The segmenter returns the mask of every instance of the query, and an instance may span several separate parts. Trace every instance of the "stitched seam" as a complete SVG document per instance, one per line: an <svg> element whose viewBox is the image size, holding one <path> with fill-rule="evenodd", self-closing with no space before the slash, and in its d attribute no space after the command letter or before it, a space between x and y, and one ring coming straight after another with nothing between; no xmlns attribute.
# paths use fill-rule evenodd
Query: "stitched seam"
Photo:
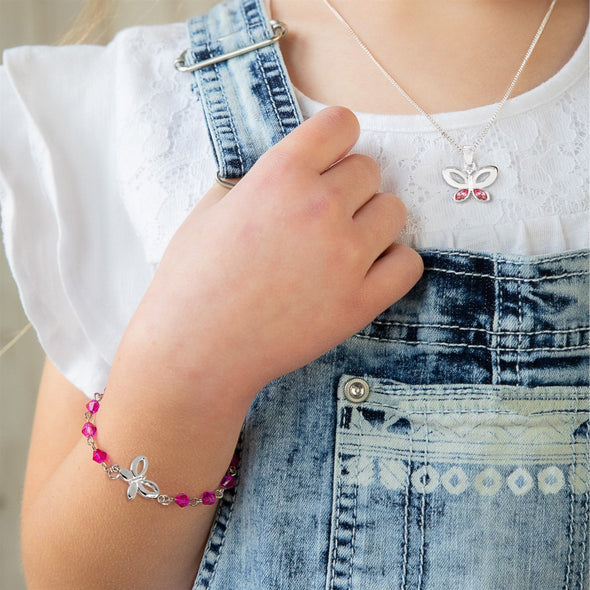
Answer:
<svg viewBox="0 0 590 590"><path fill-rule="evenodd" d="M521 286L519 283L518 288L518 327L519 329L517 342L519 342L517 346L518 350L516 354L516 385L520 385L520 351L522 344L522 339L521 330L523 322L522 321L522 299Z"/></svg>
<svg viewBox="0 0 590 590"><path fill-rule="evenodd" d="M232 496L229 502L229 508L226 516L222 522L221 518L221 512L217 517L213 527L215 527L217 523L223 522L224 528L223 533L217 533L221 537L221 541L217 545L216 549L212 549L210 546L206 547L205 551L204 559L207 559L205 555L215 550L215 558L213 561L207 560L207 562L211 567L210 575L205 580L199 580L198 574L194 583L193 590L198 589L203 583L205 588L209 588L212 583L217 572L217 566L222 550L224 546L230 521L234 511L235 503L235 497L239 484L239 477L237 484L232 491ZM238 440L237 448L241 450L243 431ZM226 503L229 501L224 498L221 502Z"/></svg>
<svg viewBox="0 0 590 590"><path fill-rule="evenodd" d="M513 411L505 410L483 409L479 410L475 409L441 410L440 411L434 410L417 410L394 408L391 406L384 403L372 402L370 407L380 407L392 410L392 413L396 414L400 413L400 416L422 414L443 415L466 414L476 414L480 413L484 414L486 413L508 415L520 416L523 414ZM562 413L571 413L571 411L565 411Z"/></svg>
<svg viewBox="0 0 590 590"><path fill-rule="evenodd" d="M571 473L569 494L570 498L568 533L568 542L567 563L565 581L563 586L564 590L568 590L572 564L573 543L574 499L574 490L576 470L576 463L575 440L574 434L575 430L575 413L572 419L572 429L570 438L571 450L571 458L570 473Z"/></svg>
<svg viewBox="0 0 590 590"><path fill-rule="evenodd" d="M492 260L493 258L490 256L471 254L467 252L454 250L434 249L428 249L423 251L427 254L431 253L436 254L442 254L446 255L450 254L454 256L479 260ZM555 257L551 256L541 257L534 257L535 263L544 262L555 262L572 259L585 258L588 254L585 250L584 252L573 254L567 254ZM497 256L494 259L499 259L503 261L516 266L529 265L531 261L527 260L520 261L518 260L512 260L508 258Z"/></svg>
<svg viewBox="0 0 590 590"><path fill-rule="evenodd" d="M224 524L225 528L221 541L218 546L215 559L212 565L212 571L208 583L210 585L212 584L216 573L217 573L217 565L226 539L228 526L229 526L230 519L233 514L235 503L235 498L232 498L230 509Z"/></svg>
<svg viewBox="0 0 590 590"><path fill-rule="evenodd" d="M268 97L271 104L277 120L281 128L283 135L285 132L284 126L281 118L277 110L275 101L268 82L266 73L265 68L263 62L261 58L261 51L269 48L262 48L264 49L255 52L255 57L259 67L258 68L260 72L264 82L267 92ZM252 33L251 29L248 22L248 33L251 44L255 42L255 41L251 33ZM271 46L270 51L274 50ZM243 6L242 9L243 12Z"/></svg>
<svg viewBox="0 0 590 590"><path fill-rule="evenodd" d="M458 343L452 343L436 341L429 341L417 340L411 341L403 339L389 338L372 336L361 334L355 334L352 338L357 338L366 339L384 342L401 343L411 345L418 345L452 347L474 348L490 350L496 352L500 351L509 352L518 352L516 351L527 352L554 351L569 350L577 350L590 348L590 344L577 345L558 347L537 347L520 349L511 347L490 346L482 344Z"/></svg>
<svg viewBox="0 0 590 590"><path fill-rule="evenodd" d="M562 393L564 394L548 391L542 386L535 388L528 388L531 390L526 394L532 399L551 400L558 399L554 396L558 395L560 400L565 399L577 400L582 399L587 399L587 387L573 387L579 391L579 394L570 394L568 389ZM448 393L440 391L441 385L421 385L403 384L397 381L384 378L380 380L380 384L391 384L392 388L398 393L403 393L410 389L412 393L416 390L422 392L438 391L440 395L447 399ZM483 385L479 384L462 384L458 385L450 384L441 384L446 389L450 388L456 392L466 391L472 393L474 389L478 389ZM477 399L482 396L489 397L498 395L494 392L512 391L512 386L491 386L492 390L487 393L478 394L474 399ZM381 392L385 389L379 388L377 384L374 389L377 392ZM561 386L550 386L561 389ZM486 385L486 389L490 388Z"/></svg>
<svg viewBox="0 0 590 590"><path fill-rule="evenodd" d="M423 411L407 409L393 408L390 405L373 402L370 407L380 407L391 410L395 414L400 414L400 416L411 416L420 413L435 415L475 414L492 414L518 416L541 416L545 414L554 415L562 415L576 414L578 410L554 410L546 412L534 412L529 414L525 414L514 411L506 410L484 409L469 409L447 410L425 410Z"/></svg>
<svg viewBox="0 0 590 590"><path fill-rule="evenodd" d="M286 89L290 89L290 84L288 80L285 75L285 71L281 64L279 63L278 69L283 85ZM288 91L284 94L287 96L292 113L297 117L297 107L293 99L293 95L291 91ZM282 119L281 122L282 125Z"/></svg>
<svg viewBox="0 0 590 590"><path fill-rule="evenodd" d="M211 93L205 90L202 94L204 99L203 102L207 104L206 114L210 125L208 126L211 131L212 128L215 139L215 149L218 159L218 166L227 168L226 151L225 151L223 138L214 116L216 103L212 103L210 97ZM225 102L223 108L225 115L231 121L231 113L228 107L227 97L225 96L218 66L214 64L213 69L215 73L214 78L211 73L203 73L203 85L208 86L215 84L215 90L220 90ZM212 56L211 43L211 28L205 25L204 30L206 33L206 39L205 43L208 55ZM201 79L196 71L194 74L198 81ZM236 143L235 138L235 129L233 135L233 142Z"/></svg>
<svg viewBox="0 0 590 590"><path fill-rule="evenodd" d="M207 105L205 112L208 124L208 128L214 137L214 150L216 154L218 162L218 166L225 166L225 160L224 153L218 127L215 123L212 114L213 110L210 98L210 93L203 88L200 93L203 101L203 105ZM200 88L205 87L212 83L210 78L205 73L202 78L195 71L194 76L196 78L198 87ZM205 43L207 54L211 56L210 35L210 31L208 27L203 27L206 34ZM214 66L215 76L215 84L217 88L221 86L218 69ZM227 103L226 108L227 111Z"/></svg>
<svg viewBox="0 0 590 590"><path fill-rule="evenodd" d="M269 100L271 104L277 120L280 126L282 134L285 135L285 130L283 122L276 105L275 98L270 88L264 66L260 57L260 52L256 52L256 58L260 69L262 73L262 77L269 97Z"/></svg>
<svg viewBox="0 0 590 590"><path fill-rule="evenodd" d="M464 331L472 332L472 331L485 333L491 335L531 335L554 334L561 334L583 332L590 330L590 326L584 326L577 328L566 329L530 331L488 330L484 328L466 327L455 324L416 323L409 323L393 321L375 320L371 324L383 326L397 326L417 328L430 328L453 329Z"/></svg>
<svg viewBox="0 0 590 590"><path fill-rule="evenodd" d="M348 581L348 586L352 588L352 579L353 563L355 551L356 529L357 516L358 498L358 494L360 466L361 447L360 440L360 432L357 437L356 444L357 448L356 453L356 462L357 466L356 473L356 480L354 486L354 500L353 511L352 526L351 539L350 543L351 545L350 549L351 553L349 562Z"/></svg>
<svg viewBox="0 0 590 590"><path fill-rule="evenodd" d="M439 396L432 396L430 400L433 403L450 402L454 403L471 402L495 402L502 404L516 402L567 401L572 401L576 402L576 398L565 398L557 400L550 400L542 397L536 398L536 397L510 398L505 399L492 396L480 397L445 396L444 394ZM572 413L576 410L572 409L555 409L531 412L530 415L540 415L558 413ZM393 406L389 403L375 401L367 402L368 407L379 406L389 408L399 408L399 406ZM403 402L408 403L413 403L424 400L421 396L403 398ZM496 411L492 409L480 411ZM464 410L476 412L480 410ZM448 411L454 413L453 409Z"/></svg>
<svg viewBox="0 0 590 590"><path fill-rule="evenodd" d="M438 272L460 276L487 278L502 281L527 282L538 282L550 280L554 280L571 277L580 276L585 276L589 274L589 271L581 271L568 273L564 273L559 275L552 275L544 277L527 278L513 277L500 277L483 273L477 273L462 271L458 271L447 269L440 269L432 267L426 267L424 271Z"/></svg>
<svg viewBox="0 0 590 590"><path fill-rule="evenodd" d="M500 282L497 278L498 272L498 261L494 260L494 286L495 292L494 305L494 314L492 322L492 326L495 332L501 327L502 302L502 287ZM491 351L493 356L492 365L492 383L497 384L501 383L500 369L499 337L493 335L491 344L496 344L495 348Z"/></svg>
<svg viewBox="0 0 590 590"><path fill-rule="evenodd" d="M237 151L240 164L240 175L245 175L244 164L244 159L241 148L238 134L236 130L235 124L231 109L228 109L227 119L229 123L232 130L233 138L233 142L235 146ZM220 84L219 87L220 90L226 105L230 104L228 100L225 92L225 88L224 84ZM220 79L219 72L219 65L215 63L214 67L219 80ZM222 148L224 152L224 154L226 149Z"/></svg>
<svg viewBox="0 0 590 590"><path fill-rule="evenodd" d="M400 590L407 590L407 579L408 557L408 544L409 530L408 526L409 522L409 504L410 484L412 459L414 435L414 427L410 422L410 437L408 455L408 465L406 485L405 495L404 514L403 546L402 561L402 574Z"/></svg>
<svg viewBox="0 0 590 590"><path fill-rule="evenodd" d="M425 529L426 507L426 492L425 488L422 494L421 511L421 541L419 555L420 561L419 566L417 590L421 590L424 567L425 543ZM426 468L428 465L428 448L429 438L427 418L426 407L424 407L424 419L425 435L423 455L423 461Z"/></svg>
<svg viewBox="0 0 590 590"><path fill-rule="evenodd" d="M340 522L341 495L342 493L342 452L338 451L338 484L336 498L336 513L335 524L333 534L334 543L333 548L334 546L332 557L332 570L330 578L330 589L334 590L335 574L336 564L339 542L338 537L338 533Z"/></svg>
<svg viewBox="0 0 590 590"><path fill-rule="evenodd" d="M286 91L283 95L287 97L293 115L297 113L297 108L293 99L293 95L290 89L290 84L285 75L285 71L278 58L279 50L273 48L276 46L271 46L275 52L273 55L273 60L276 66L276 70L279 74L284 88ZM272 100L274 108L284 133L288 133L288 130L284 127L283 120L276 109L274 97L273 95ZM266 80L266 74L265 76L265 82Z"/></svg>
<svg viewBox="0 0 590 590"><path fill-rule="evenodd" d="M579 590L584 590L584 573L586 549L588 534L588 521L589 519L588 510L590 506L590 481L586 481L585 484L583 519L582 549L581 552L580 581ZM590 422L586 422L586 466L590 475Z"/></svg>

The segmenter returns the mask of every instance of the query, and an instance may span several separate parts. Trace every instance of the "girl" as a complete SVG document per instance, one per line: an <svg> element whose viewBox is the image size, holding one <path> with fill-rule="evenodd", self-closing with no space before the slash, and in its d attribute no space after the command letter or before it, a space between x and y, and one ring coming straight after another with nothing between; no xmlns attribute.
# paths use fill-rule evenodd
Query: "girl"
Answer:
<svg viewBox="0 0 590 590"><path fill-rule="evenodd" d="M3 219L8 254L26 309L48 354L33 432L22 510L23 557L30 589L43 588L364 588L481 589L584 588L588 578L588 475L587 40L587 4L578 0L493 2L354 2L234 0L184 25L128 29L106 47L20 48L7 53L0 81L6 141L0 143Z"/></svg>

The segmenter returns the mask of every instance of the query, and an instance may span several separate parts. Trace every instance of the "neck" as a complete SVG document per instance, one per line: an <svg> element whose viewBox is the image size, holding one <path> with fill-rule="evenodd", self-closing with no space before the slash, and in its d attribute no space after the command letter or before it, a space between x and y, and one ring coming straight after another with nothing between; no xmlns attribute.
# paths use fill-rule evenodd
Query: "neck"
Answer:
<svg viewBox="0 0 590 590"><path fill-rule="evenodd" d="M414 99L429 113L467 109L499 101L513 78L539 25L549 6L549 1L527 0L496 1L488 0L452 0L442 3L437 0L410 1L402 0L374 1L369 5L351 0L330 0L385 68ZM359 111L411 114L417 112L391 85L370 61L348 32L321 0L300 0L296 3L285 0L272 0L273 17L286 21L290 28L290 34L281 45L291 75L296 86L311 97L328 104L341 103ZM559 0L536 49L513 92L513 96L533 88L557 72L575 51L585 30L588 7L585 0Z"/></svg>

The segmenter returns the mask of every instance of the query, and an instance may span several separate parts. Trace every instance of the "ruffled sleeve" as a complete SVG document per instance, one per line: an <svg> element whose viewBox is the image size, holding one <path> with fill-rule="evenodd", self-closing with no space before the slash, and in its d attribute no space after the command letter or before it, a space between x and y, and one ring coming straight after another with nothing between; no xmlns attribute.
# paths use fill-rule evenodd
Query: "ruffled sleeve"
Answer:
<svg viewBox="0 0 590 590"><path fill-rule="evenodd" d="M152 276L153 269L146 261L145 251L129 217L118 187L115 136L117 42L106 47L88 46L62 47L25 47L8 50L4 55L4 66L0 68L0 194L3 236L9 264L17 283L25 312L34 326L44 350L55 365L74 385L89 395L104 387L118 343Z"/></svg>

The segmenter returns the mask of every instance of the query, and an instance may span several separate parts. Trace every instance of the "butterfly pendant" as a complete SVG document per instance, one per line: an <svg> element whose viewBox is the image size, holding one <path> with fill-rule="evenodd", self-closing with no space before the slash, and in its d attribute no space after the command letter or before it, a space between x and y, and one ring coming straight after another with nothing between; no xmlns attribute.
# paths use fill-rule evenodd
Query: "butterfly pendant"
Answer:
<svg viewBox="0 0 590 590"><path fill-rule="evenodd" d="M128 499L132 500L136 497L137 493L144 497L153 499L158 497L159 493L159 488L154 482L147 480L145 475L147 471L148 463L147 457L140 455L131 462L130 470L119 468L119 476L128 484L127 495ZM138 469L141 463L142 469Z"/></svg>
<svg viewBox="0 0 590 590"><path fill-rule="evenodd" d="M472 146L463 146L464 165L463 170L453 167L448 167L442 170L442 174L445 181L452 187L458 189L453 196L454 202L462 202L472 196L481 202L486 202L490 200L490 195L484 189L494 183L497 178L499 170L496 166L490 165L478 169L473 160L473 153L475 148Z"/></svg>

